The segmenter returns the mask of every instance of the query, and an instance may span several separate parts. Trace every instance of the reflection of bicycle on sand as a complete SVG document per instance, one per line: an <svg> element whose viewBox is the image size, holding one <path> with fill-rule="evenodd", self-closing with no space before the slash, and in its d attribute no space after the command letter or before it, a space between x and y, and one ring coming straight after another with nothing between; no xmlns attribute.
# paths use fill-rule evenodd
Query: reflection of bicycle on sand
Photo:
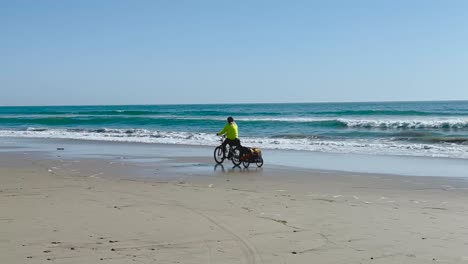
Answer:
<svg viewBox="0 0 468 264"><path fill-rule="evenodd" d="M217 146L214 151L214 159L217 164L221 164L226 159L231 159L233 164L238 167L241 163L240 159L239 161L240 155L240 149L236 146L232 146L228 144L227 143L226 148L225 150L222 146L223 141L224 143L225 136L221 136L221 145Z"/></svg>
<svg viewBox="0 0 468 264"><path fill-rule="evenodd" d="M222 144L214 149L214 159L217 164L222 164L225 158L231 159L234 165L238 166L242 163L245 168L249 167L250 163L255 163L259 168L263 166L263 162L262 153L259 148L251 148L243 147L239 145L235 146L232 146L228 144L226 146L227 150L223 149ZM225 137L224 135L221 139L221 143L224 141Z"/></svg>
<svg viewBox="0 0 468 264"><path fill-rule="evenodd" d="M225 168L224 168L223 164L215 164L213 169L215 173L229 173L250 174L254 174L258 173L262 171L262 169L261 167L250 169L252 168L246 167L242 168L241 166L236 166Z"/></svg>

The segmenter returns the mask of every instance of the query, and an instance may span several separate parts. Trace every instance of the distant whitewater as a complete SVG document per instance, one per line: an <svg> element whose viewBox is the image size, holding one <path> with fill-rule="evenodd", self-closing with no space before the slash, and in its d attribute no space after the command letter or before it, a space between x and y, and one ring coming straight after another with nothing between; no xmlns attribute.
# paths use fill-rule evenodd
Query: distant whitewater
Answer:
<svg viewBox="0 0 468 264"><path fill-rule="evenodd" d="M232 116L237 120L243 145L261 147L267 149L284 149L325 152L388 155L424 156L468 159L468 101L458 101L456 102L406 102L372 103L315 103L293 104L246 104L224 105L150 105L128 106L75 106L53 107L0 107L0 137L64 138L69 139L196 145L217 145L219 138L214 134L223 128L227 116Z"/></svg>

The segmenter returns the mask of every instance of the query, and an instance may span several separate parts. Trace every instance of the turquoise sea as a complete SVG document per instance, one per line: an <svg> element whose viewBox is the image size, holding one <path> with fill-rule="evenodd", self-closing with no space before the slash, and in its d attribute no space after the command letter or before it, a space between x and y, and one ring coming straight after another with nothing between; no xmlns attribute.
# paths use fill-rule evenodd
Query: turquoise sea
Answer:
<svg viewBox="0 0 468 264"><path fill-rule="evenodd" d="M359 103L306 103L272 104L146 105L71 106L0 107L0 137L57 138L173 144L204 145L214 146L219 143L219 138L214 134L223 128L227 116L233 116L239 126L242 145L259 147L267 149L289 149L320 152L442 157L468 159L468 101L438 102L381 102Z"/></svg>

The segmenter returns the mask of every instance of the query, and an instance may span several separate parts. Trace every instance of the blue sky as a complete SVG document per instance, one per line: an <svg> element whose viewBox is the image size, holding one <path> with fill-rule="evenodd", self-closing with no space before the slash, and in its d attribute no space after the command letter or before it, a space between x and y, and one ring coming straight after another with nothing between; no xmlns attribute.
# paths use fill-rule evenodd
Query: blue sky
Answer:
<svg viewBox="0 0 468 264"><path fill-rule="evenodd" d="M461 100L468 98L468 1L392 1L388 0L350 1L155 1L47 1L0 1L0 105L139 104L194 103L314 102L339 101Z"/></svg>

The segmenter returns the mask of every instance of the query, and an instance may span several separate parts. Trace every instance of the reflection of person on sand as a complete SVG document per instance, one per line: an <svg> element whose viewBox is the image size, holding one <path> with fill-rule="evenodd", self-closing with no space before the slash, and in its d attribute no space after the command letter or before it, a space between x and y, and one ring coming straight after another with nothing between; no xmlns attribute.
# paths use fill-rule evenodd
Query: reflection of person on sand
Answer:
<svg viewBox="0 0 468 264"><path fill-rule="evenodd" d="M226 134L226 138L224 142L221 144L225 152L226 150L226 145L229 144L231 148L232 147L240 147L240 141L238 138L238 127L233 118L228 116L227 120L228 124L227 123L223 130L216 134L219 136L220 135ZM230 158L228 155L228 159Z"/></svg>

